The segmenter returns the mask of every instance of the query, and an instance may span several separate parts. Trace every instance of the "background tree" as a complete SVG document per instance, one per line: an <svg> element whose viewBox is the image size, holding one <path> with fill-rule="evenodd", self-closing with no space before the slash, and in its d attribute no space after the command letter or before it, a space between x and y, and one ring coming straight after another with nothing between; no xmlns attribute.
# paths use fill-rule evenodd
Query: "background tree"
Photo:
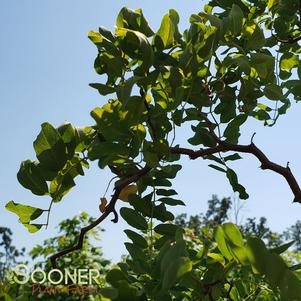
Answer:
<svg viewBox="0 0 301 301"><path fill-rule="evenodd" d="M6 227L0 227L0 238L1 236L0 243L0 280L1 280L5 279L6 275L10 268L17 264L24 255L25 249L23 248L19 251L12 243L12 237L13 235L12 230Z"/></svg>
<svg viewBox="0 0 301 301"><path fill-rule="evenodd" d="M67 219L61 222L58 227L59 235L55 237L45 240L42 245L35 246L29 253L34 268L40 268L47 273L52 269L48 258L50 254L61 251L76 241L78 231L87 224L91 223L92 219L87 213L83 212L71 219ZM110 265L110 261L104 258L102 252L101 247L95 247L95 243L99 240L99 230L93 229L87 235L81 251L74 252L67 255L59 264L58 268L67 268L71 270L78 269L94 269L98 270L100 274L98 287L96 284L97 290L104 286L106 274ZM31 283L20 285L10 281L10 279L6 277L4 282L4 286L0 295L0 300L8 301L13 300L27 301L28 300L67 300L72 301L88 297L85 295L81 296L80 289L76 291L77 284L74 285L74 289L66 290L56 294L45 292L44 286L41 292L35 292L34 297L32 291L33 289ZM92 292L89 296L89 300L101 300L97 293ZM16 263L16 258L13 259L14 265L10 266L11 278L13 274L13 269ZM62 284L56 288L63 287ZM90 287L95 286L95 284Z"/></svg>
<svg viewBox="0 0 301 301"><path fill-rule="evenodd" d="M106 82L90 84L103 96L111 95L106 103L90 111L95 124L82 128L77 128L68 123L56 128L48 123L42 124L42 129L34 143L37 160L22 162L18 175L19 183L37 195L48 195L51 199L49 208L45 209L9 202L5 207L19 216L19 220L31 232L37 231L48 224L52 205L62 200L63 196L75 185L74 179L79 175L84 175L84 168L88 167L90 161L97 160L100 168L109 168L115 177L114 188L109 202L101 197L100 216L89 225L82 228L76 244L51 256L52 267L57 267L57 259L83 247L85 234L112 214L114 223L118 221L119 215L115 207L118 198L135 182L138 191L125 199L130 203L119 211L128 224L150 237L147 242L138 232L127 232L133 243L125 244L132 259L109 272L107 279L115 293L110 299L117 300L220 300L227 297L237 301L243 298L267 298L260 294L262 287L255 286L257 277L284 300L299 300L301 295L301 285L297 274L292 271L279 255L287 246L276 250L268 249L260 238L244 236L235 225L228 223L216 227L215 233L205 233L206 241L198 240L203 252L187 242L182 227L169 223L175 219L167 206L183 205L182 200L175 199L171 181L182 167L179 160L181 156L187 156L191 159L203 158L209 162L209 167L225 174L234 191L238 192L241 199L248 199L248 193L240 183L231 162L241 159L239 153L251 154L260 160L262 170L272 170L286 180L294 196L294 202L301 203L301 190L288 164L283 166L271 161L266 154L255 145L254 136L250 137L250 143L245 145L239 144L240 128L251 118L255 118L267 126L273 126L281 115L286 113L292 99L300 100L300 86L299 41L301 36L299 4L298 0L271 1L251 0L247 1L211 1L205 5L204 10L191 16L189 28L181 33L178 27L179 15L173 8L163 18L160 27L156 32L151 29L141 10L122 9L118 15L115 33L101 27L98 32L90 32L89 37L96 46L98 51L94 66L97 73L105 76ZM176 140L183 124L191 126L192 133L185 133L189 147L180 146ZM47 215L43 224L36 221L43 214ZM240 291L240 280L246 288L245 292Z"/></svg>

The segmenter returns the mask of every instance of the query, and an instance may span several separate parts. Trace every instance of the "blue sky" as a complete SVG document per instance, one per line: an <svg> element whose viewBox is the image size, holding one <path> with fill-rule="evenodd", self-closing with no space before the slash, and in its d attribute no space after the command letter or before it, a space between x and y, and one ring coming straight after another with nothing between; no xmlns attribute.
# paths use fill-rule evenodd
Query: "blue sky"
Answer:
<svg viewBox="0 0 301 301"><path fill-rule="evenodd" d="M56 234L56 226L64 218L72 217L83 210L97 217L99 198L103 193L110 178L109 173L98 169L94 163L86 176L78 179L76 188L60 203L53 207L49 228L30 235L24 227L16 221L18 217L4 210L5 203L11 199L44 208L49 206L49 198L36 197L19 185L16 176L21 161L29 158L34 159L34 153L32 143L39 131L41 122L47 121L57 126L67 120L78 126L94 123L89 114L90 110L105 103L105 98L99 96L96 91L88 87L88 83L101 81L92 68L97 49L87 38L88 30L96 30L101 25L113 30L116 16L121 7L142 8L152 27L157 29L164 14L172 7L180 11L182 28L188 25L189 15L202 9L202 2L189 0L151 1L103 1L89 0L85 1L31 0L24 1L4 0L0 4L0 29L1 39L0 58L1 62L0 83L1 87L0 91L1 107L0 111L1 141L0 157L1 161L0 180L0 225L11 227L14 232L14 243L19 247L24 246L28 249L45 239ZM301 205L292 204L293 196L283 178L271 172L259 170L259 161L248 155L243 155L244 159L233 166L239 175L241 183L245 185L250 195L240 218L251 216L267 216L271 228L279 232L301 218ZM278 124L272 128L264 128L262 124L252 121L246 126L240 142L248 143L253 132L257 132L254 142L273 160L284 165L288 160L297 179L301 182L300 138L301 106L294 103L287 115L279 119ZM179 195L186 203L186 208L179 208L176 212L185 212L193 214L204 211L206 207L206 201L214 193L221 197L233 195L231 188L223 175L207 167L207 163L201 159L197 161L191 161L186 158L182 161L185 166L174 183ZM101 226L107 231L102 234L102 245L106 256L116 261L125 250L123 243L126 238L123 232L126 226L122 221L116 225L107 220Z"/></svg>

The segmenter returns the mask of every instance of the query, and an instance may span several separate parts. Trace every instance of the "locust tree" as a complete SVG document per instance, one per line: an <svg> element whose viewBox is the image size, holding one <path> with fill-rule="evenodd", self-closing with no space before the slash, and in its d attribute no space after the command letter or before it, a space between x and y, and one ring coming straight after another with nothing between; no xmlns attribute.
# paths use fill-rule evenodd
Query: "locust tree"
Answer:
<svg viewBox="0 0 301 301"><path fill-rule="evenodd" d="M22 162L17 176L20 183L34 194L50 197L50 206L47 210L10 201L5 207L18 215L21 223L31 232L36 232L48 223L52 205L57 205L75 185L75 178L85 173L91 161L97 160L100 169L110 169L115 178L111 199L101 198L100 211L94 221L80 231L77 243L50 256L54 268L62 256L82 248L85 234L111 215L113 223L117 223L120 215L134 230L125 231L133 243L125 243L131 259L112 270L106 278L111 287L106 297L115 300L224 300L301 300L301 284L297 276L279 255L287 246L274 250L268 249L260 238L244 236L235 225L227 223L208 234L206 241L199 239L198 244L190 244L182 228L172 223L174 216L169 207L183 205L183 201L176 198L172 180L183 167L180 158L187 155L191 160L205 159L208 163L208 172L222 172L241 199L248 199L248 194L229 162L241 159L241 154L251 154L258 159L263 170L271 170L285 179L291 190L294 202L301 203L301 190L289 166L282 166L269 159L268 150L259 149L253 135L247 145L239 144L241 126L256 118L264 126L273 126L289 108L292 101L301 99L301 66L299 57L301 36L300 5L299 0L214 0L207 3L201 11L190 16L188 28L182 32L179 28L179 14L171 8L163 18L158 30L151 28L141 9L133 10L124 7L118 15L114 33L102 27L87 34L98 50L94 65L95 71L105 80L89 85L100 93L99 107L92 109L91 116L94 122L80 129L68 122L58 127L44 122L34 144L37 159ZM177 142L178 134L186 123L191 126L191 131L185 133L189 147L184 147ZM117 212L115 206L121 197L130 203ZM253 286L251 280L259 277L267 286ZM34 221L45 214L45 223L41 224Z"/></svg>

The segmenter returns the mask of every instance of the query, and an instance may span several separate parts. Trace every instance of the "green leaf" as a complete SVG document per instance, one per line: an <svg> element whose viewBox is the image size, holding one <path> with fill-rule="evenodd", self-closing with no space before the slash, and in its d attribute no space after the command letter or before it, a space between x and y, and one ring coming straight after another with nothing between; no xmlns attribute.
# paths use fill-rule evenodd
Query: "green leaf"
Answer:
<svg viewBox="0 0 301 301"><path fill-rule="evenodd" d="M159 162L159 158L157 154L152 152L146 151L143 152L144 160L148 166L154 168L158 166Z"/></svg>
<svg viewBox="0 0 301 301"><path fill-rule="evenodd" d="M174 219L174 215L171 212L167 211L164 203L161 203L161 204L154 207L153 210L153 217L163 222L172 221Z"/></svg>
<svg viewBox="0 0 301 301"><path fill-rule="evenodd" d="M281 257L274 253L272 253L266 255L265 269L265 273L267 277L269 283L273 289L276 289L280 284L285 272L287 269L287 267L285 263Z"/></svg>
<svg viewBox="0 0 301 301"><path fill-rule="evenodd" d="M142 33L146 36L149 37L153 35L154 33L151 28L150 28L146 19L143 14L142 10L140 9L135 10L135 11L130 9L126 7L123 7L119 13L117 17L116 24L117 27L121 27L126 28L133 30L136 30Z"/></svg>
<svg viewBox="0 0 301 301"><path fill-rule="evenodd" d="M140 247L135 244L125 242L127 243L123 243L134 261L138 260L144 262L148 261L147 260L146 254L144 253Z"/></svg>
<svg viewBox="0 0 301 301"><path fill-rule="evenodd" d="M252 25L254 26L248 26L247 29L248 34L247 35L246 41L247 41L245 46L247 50L257 50L261 48L265 45L265 37L262 29L256 24Z"/></svg>
<svg viewBox="0 0 301 301"><path fill-rule="evenodd" d="M58 131L61 136L64 143L67 149L68 157L68 159L70 159L74 156L76 147L77 147L78 142L77 139L77 134L76 130L72 125L71 123L67 122L66 122L57 128Z"/></svg>
<svg viewBox="0 0 301 301"><path fill-rule="evenodd" d="M226 162L229 161L233 161L241 159L241 156L237 153L235 153L235 154L224 157L224 159Z"/></svg>
<svg viewBox="0 0 301 301"><path fill-rule="evenodd" d="M87 127L77 127L75 128L77 140L77 146L75 150L77 152L82 152L88 148L88 147L91 143L93 138L91 138L95 135L95 131L92 127L88 126L85 126Z"/></svg>
<svg viewBox="0 0 301 301"><path fill-rule="evenodd" d="M181 257L185 257L189 255L188 254L185 248L185 241L181 240L174 243L176 244L170 245L170 242L167 242L162 248L158 256L158 260L162 256L160 263L160 267L161 273L163 273L167 270L169 266L173 265L174 260Z"/></svg>
<svg viewBox="0 0 301 301"><path fill-rule="evenodd" d="M148 226L146 221L144 217L136 211L130 208L128 208L124 207L120 209L120 213L124 220L131 226L140 230L147 230Z"/></svg>
<svg viewBox="0 0 301 301"><path fill-rule="evenodd" d="M224 276L224 270L223 265L218 262L214 262L206 272L203 277L203 280L204 284L218 283L218 282L222 281L222 280Z"/></svg>
<svg viewBox="0 0 301 301"><path fill-rule="evenodd" d="M6 301L13 301L13 300L9 294L1 292L1 300Z"/></svg>
<svg viewBox="0 0 301 301"><path fill-rule="evenodd" d="M237 116L227 125L223 135L227 138L226 140L231 143L237 143L240 136L240 126L246 121L248 116L245 114L241 114Z"/></svg>
<svg viewBox="0 0 301 301"><path fill-rule="evenodd" d="M264 79L266 79L270 77L270 76L274 74L274 71L275 59L273 56L261 53L253 53L255 54L251 54L251 67L255 68L258 74L258 76Z"/></svg>
<svg viewBox="0 0 301 301"><path fill-rule="evenodd" d="M232 8L229 14L230 25L230 29L233 35L238 35L241 33L243 22L243 18L244 16L242 11L238 5L234 4L233 3Z"/></svg>
<svg viewBox="0 0 301 301"><path fill-rule="evenodd" d="M38 218L45 210L38 208L30 206L28 206L16 203L13 201L9 201L5 206L6 209L18 215L19 219L19 221L23 224L29 224L29 222ZM37 225L30 225L32 226L27 226L30 232L32 232L35 226L37 229Z"/></svg>
<svg viewBox="0 0 301 301"><path fill-rule="evenodd" d="M166 271L164 271L164 274L162 282L162 291L165 292L171 288L179 279L192 270L192 263L189 258L185 257L180 257L178 258L173 258L172 260L172 264L169 265Z"/></svg>
<svg viewBox="0 0 301 301"><path fill-rule="evenodd" d="M171 189L157 189L156 192L157 195L168 196L178 195L177 194L177 192L175 190Z"/></svg>
<svg viewBox="0 0 301 301"><path fill-rule="evenodd" d="M301 269L301 263L299 264L297 264L289 267L290 270L292 271L296 271Z"/></svg>
<svg viewBox="0 0 301 301"><path fill-rule="evenodd" d="M143 33L125 28L121 28L117 27L115 32L116 36L120 37L124 41L124 45L123 49L129 56L134 58L140 60L141 62L140 66L135 69L135 74L140 75L144 75L146 71L148 71L151 66L153 62L154 55L153 50L147 38Z"/></svg>
<svg viewBox="0 0 301 301"><path fill-rule="evenodd" d="M123 84L118 86L117 90L117 94L118 98L122 103L124 108L126 107L128 102L130 98L133 87L138 81L138 80L142 78L139 76L133 76L125 81Z"/></svg>
<svg viewBox="0 0 301 301"><path fill-rule="evenodd" d="M280 246L270 249L269 251L277 254L280 254L284 252L292 246L295 242L294 240L292 241L291 241Z"/></svg>
<svg viewBox="0 0 301 301"><path fill-rule="evenodd" d="M249 261L251 264L254 272L257 273L263 274L265 272L267 259L267 250L264 243L261 239L254 237L249 237L247 241L247 253Z"/></svg>
<svg viewBox="0 0 301 301"><path fill-rule="evenodd" d="M279 0L268 0L268 9L271 10L273 9L273 7L277 6L279 2Z"/></svg>
<svg viewBox="0 0 301 301"><path fill-rule="evenodd" d="M67 160L67 154L65 145L63 140L57 129L54 128L51 124L47 123L43 123L41 126L41 131L34 142L34 148L38 159L42 165L46 166L49 170L58 171L64 166Z"/></svg>
<svg viewBox="0 0 301 301"><path fill-rule="evenodd" d="M48 194L48 186L46 182L46 181L42 175L41 169L38 167L38 163L28 160L22 162L19 170L17 174L17 178L20 184L24 187L28 189L33 193L37 195L43 195Z"/></svg>
<svg viewBox="0 0 301 301"><path fill-rule="evenodd" d="M226 173L225 172L227 171L225 169L221 167L214 164L209 164L208 166L218 171Z"/></svg>
<svg viewBox="0 0 301 301"><path fill-rule="evenodd" d="M244 246L244 242L240 231L237 226L231 223L226 223L222 225L222 226L224 233L228 240L232 242L235 245L239 247L243 247Z"/></svg>
<svg viewBox="0 0 301 301"><path fill-rule="evenodd" d="M141 213L145 216L151 217L153 208L152 199L153 193L150 193L142 198L138 195L136 195L134 194L129 196L129 202L135 209L137 211Z"/></svg>
<svg viewBox="0 0 301 301"><path fill-rule="evenodd" d="M154 229L155 232L162 235L173 236L174 236L176 232L179 228L177 225L171 224L158 224Z"/></svg>
<svg viewBox="0 0 301 301"><path fill-rule="evenodd" d="M299 80L289 80L284 83L285 87L289 90L290 94L291 92L294 96L295 100L301 100L301 81Z"/></svg>
<svg viewBox="0 0 301 301"><path fill-rule="evenodd" d="M226 239L224 231L222 227L220 226L219 226L215 229L214 234L215 241L217 242L217 244L218 248L222 255L230 261L233 257L226 243Z"/></svg>
<svg viewBox="0 0 301 301"><path fill-rule="evenodd" d="M124 231L128 238L132 240L134 244L142 248L143 249L147 248L148 244L144 237L137 233L131 230L124 230Z"/></svg>
<svg viewBox="0 0 301 301"><path fill-rule="evenodd" d="M35 233L41 229L43 225L41 224L25 224L27 223L23 224L27 229L30 233Z"/></svg>
<svg viewBox="0 0 301 301"><path fill-rule="evenodd" d="M81 159L76 156L67 162L63 170L51 181L50 186L50 194L54 202L59 202L70 190L72 188L76 185L73 179L79 175L84 175L83 168L82 169Z"/></svg>
<svg viewBox="0 0 301 301"><path fill-rule="evenodd" d="M237 191L239 194L239 198L242 199L248 199L249 197L245 189L242 185L238 183L238 179L236 174L235 171L229 168L228 168L226 173L227 177L228 178L231 185L234 191Z"/></svg>
<svg viewBox="0 0 301 301"><path fill-rule="evenodd" d="M130 148L125 145L121 143L119 143L108 141L104 141L106 142L102 142L95 144L94 144L90 147L88 155L90 160L102 159L100 158L105 157L107 158L107 162L108 164L113 163L114 159L118 158L119 157L125 157L129 156L130 152Z"/></svg>
<svg viewBox="0 0 301 301"><path fill-rule="evenodd" d="M281 278L280 288L281 296L281 300L293 301L300 300L301 291L301 287L299 278L296 275L296 274L289 270L286 270L282 279Z"/></svg>
<svg viewBox="0 0 301 301"><path fill-rule="evenodd" d="M111 94L115 92L115 88L114 88L110 86L98 83L92 83L90 84L89 85L89 86L98 90L99 94L103 95L104 96L109 95L107 94Z"/></svg>
<svg viewBox="0 0 301 301"><path fill-rule="evenodd" d="M97 46L100 56L97 57L102 58L111 58L112 56L118 58L121 56L121 51L115 46L114 41L115 43L115 38L110 31L107 30L103 28L99 28L99 32L95 32L91 31L88 34L88 38Z"/></svg>
<svg viewBox="0 0 301 301"><path fill-rule="evenodd" d="M185 206L185 203L183 201L176 199L168 197L164 197L166 198L161 198L157 200L167 205L174 206L180 205Z"/></svg>
<svg viewBox="0 0 301 301"><path fill-rule="evenodd" d="M162 178L169 178L174 179L179 171L182 169L182 165L178 164L174 164L172 165L167 165L163 166L159 172L159 174L158 176Z"/></svg>
<svg viewBox="0 0 301 301"><path fill-rule="evenodd" d="M110 41L113 42L117 41L116 40L112 32L104 27L102 26L101 25L98 29L99 33L102 37L104 37Z"/></svg>
<svg viewBox="0 0 301 301"><path fill-rule="evenodd" d="M281 87L278 86L278 85L270 83L271 84L266 85L264 89L264 93L266 97L272 100L280 100L284 98Z"/></svg>
<svg viewBox="0 0 301 301"><path fill-rule="evenodd" d="M118 284L118 299L115 301L120 300L118 301L129 300L138 300L137 297L139 295L138 288L128 283L128 281L121 280Z"/></svg>
<svg viewBox="0 0 301 301"><path fill-rule="evenodd" d="M290 53L287 52L282 55L280 61L280 66L281 70L289 72L294 68L298 66L299 64L299 59L297 55Z"/></svg>
<svg viewBox="0 0 301 301"><path fill-rule="evenodd" d="M174 10L170 10L169 13L164 16L162 20L161 25L158 31L154 37L153 43L160 49L167 49L173 46L178 38L179 36L178 27L179 17L176 11Z"/></svg>
<svg viewBox="0 0 301 301"><path fill-rule="evenodd" d="M75 185L75 183L72 176L69 174L64 175L60 174L51 182L50 187L50 193L52 198L54 202L58 202L62 200L62 199Z"/></svg>
<svg viewBox="0 0 301 301"><path fill-rule="evenodd" d="M245 246L241 246L239 247L235 245L231 242L228 243L231 253L232 253L234 258L235 258L237 262L241 263L243 265L249 265L249 262L247 254L247 249Z"/></svg>
<svg viewBox="0 0 301 301"><path fill-rule="evenodd" d="M198 126L196 127L192 126L192 129L196 132L194 136L193 137L188 139L188 142L193 145L197 145L202 144L206 146L212 147L216 145L216 141L212 136L208 130L202 127Z"/></svg>
<svg viewBox="0 0 301 301"><path fill-rule="evenodd" d="M118 287L118 283L123 280L126 280L126 277L124 273L119 269L115 269L117 268L110 270L106 276L106 281L111 284L115 287Z"/></svg>
<svg viewBox="0 0 301 301"><path fill-rule="evenodd" d="M113 300L117 298L118 296L118 290L116 288L110 287L102 287L104 288L100 288L99 291L102 296L109 299L113 299Z"/></svg>

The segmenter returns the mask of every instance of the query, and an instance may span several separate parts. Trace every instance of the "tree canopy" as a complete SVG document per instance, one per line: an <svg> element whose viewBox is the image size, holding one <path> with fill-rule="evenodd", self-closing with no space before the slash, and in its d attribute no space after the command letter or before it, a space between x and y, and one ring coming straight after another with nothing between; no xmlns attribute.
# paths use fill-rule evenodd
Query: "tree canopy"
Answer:
<svg viewBox="0 0 301 301"><path fill-rule="evenodd" d="M201 12L191 15L189 28L181 33L179 29L179 13L172 9L164 16L159 29L155 31L150 26L141 9L133 10L124 7L117 16L115 33L101 27L96 31L90 31L88 36L98 49L94 65L95 71L101 76L102 82L89 84L102 95L100 106L90 111L95 123L80 128L68 123L56 127L46 122L42 124L41 130L34 143L36 159L22 162L17 176L19 183L36 195L50 197L50 205L47 210L10 201L5 208L17 214L21 223L32 233L48 225L52 205L58 203L75 185L75 177L85 174L90 162L97 160L100 169L109 168L114 176L114 188L110 199L101 198L99 217L81 229L77 243L51 256L52 267L57 266L57 259L71 252L82 248L85 234L111 215L115 224L120 216L114 206L119 199L129 203L119 211L122 218L132 227L150 236L150 240L145 242L139 233L129 230L127 234L134 242L125 244L133 260L129 264L110 272L107 280L117 291L112 300L146 300L151 297L160 300L220 300L227 297L233 300L242 300L238 285L229 283L227 276L236 271L231 268L238 265L246 267L246 275L260 275L265 278L272 289L280 291L281 300L300 300L301 285L297 276L278 255L285 247L277 251L268 249L260 238L252 237L244 238L240 230L233 224L228 223L217 227L214 233L208 234L212 241L198 250L191 247L180 227L172 223L174 216L168 207L184 205L183 201L176 198L172 182L182 167L180 156L187 156L193 160L200 158L207 160L209 168L224 173L233 189L242 200L250 197L230 163L240 159L242 153L252 154L258 159L263 170L271 170L285 178L292 192L294 202L301 203L301 190L288 164L283 166L271 161L265 151L258 148L253 134L248 145L239 144L241 127L253 117L266 126L273 126L290 107L291 101L301 99L301 65L299 59L301 34L300 3L296 0L250 0L242 1L214 0L207 3ZM177 141L177 136L185 124L191 127L191 132L185 132L187 143L181 146ZM35 222L45 214L45 223Z"/></svg>

